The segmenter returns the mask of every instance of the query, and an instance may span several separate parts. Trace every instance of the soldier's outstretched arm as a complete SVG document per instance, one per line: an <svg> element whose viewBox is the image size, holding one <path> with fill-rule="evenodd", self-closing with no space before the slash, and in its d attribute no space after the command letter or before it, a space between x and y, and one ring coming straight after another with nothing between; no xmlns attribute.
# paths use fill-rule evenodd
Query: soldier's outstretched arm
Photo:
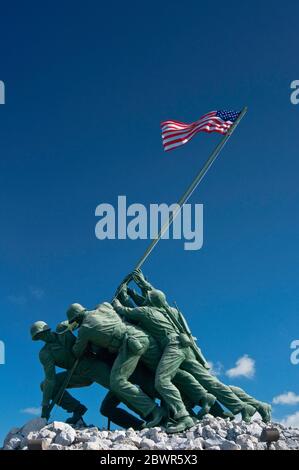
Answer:
<svg viewBox="0 0 299 470"><path fill-rule="evenodd" d="M129 308L124 306L120 303L118 299L114 300L113 305L114 308L118 314L124 316L129 319L132 320L138 321L142 319L144 315L144 310L146 307Z"/></svg>
<svg viewBox="0 0 299 470"><path fill-rule="evenodd" d="M131 299L134 301L137 306L143 306L145 301L146 297L145 295L138 294L134 289L128 288L127 287L127 292Z"/></svg>
<svg viewBox="0 0 299 470"><path fill-rule="evenodd" d="M118 299L123 306L131 308L134 308L134 305L128 293L128 289L126 284L121 284L123 285L120 285L116 292L115 297L116 298Z"/></svg>
<svg viewBox="0 0 299 470"><path fill-rule="evenodd" d="M154 289L154 286L153 286L148 282L140 269L137 269L133 271L132 275L135 282L142 291L142 293L144 296L148 293L147 292Z"/></svg>

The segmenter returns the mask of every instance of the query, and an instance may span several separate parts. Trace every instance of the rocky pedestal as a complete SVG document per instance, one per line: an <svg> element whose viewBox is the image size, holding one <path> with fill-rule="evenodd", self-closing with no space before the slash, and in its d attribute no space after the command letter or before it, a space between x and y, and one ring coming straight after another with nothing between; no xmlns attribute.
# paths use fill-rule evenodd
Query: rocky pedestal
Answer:
<svg viewBox="0 0 299 470"><path fill-rule="evenodd" d="M111 431L101 430L95 427L81 428L76 429L65 423L55 421L49 424L43 419L38 418L30 421L20 428L13 428L4 439L3 450L28 450L28 441L35 439L43 439L48 450L137 450L141 449L148 450L265 450L267 445L259 440L264 427L276 427L280 433L280 439L271 445L272 450L299 450L299 429L293 428L287 428L277 422L267 426L259 420L249 424L217 418L207 415L200 423L187 431L174 435L168 435L162 428L145 429L137 432L132 429Z"/></svg>

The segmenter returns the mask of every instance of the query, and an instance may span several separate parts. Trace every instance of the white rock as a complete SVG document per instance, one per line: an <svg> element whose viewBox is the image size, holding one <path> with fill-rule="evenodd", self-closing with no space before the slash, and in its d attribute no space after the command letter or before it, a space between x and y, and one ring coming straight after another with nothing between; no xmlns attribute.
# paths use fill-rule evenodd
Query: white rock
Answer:
<svg viewBox="0 0 299 470"><path fill-rule="evenodd" d="M113 446L113 450L138 450L137 447L130 445L126 445L128 444L124 445L121 444Z"/></svg>
<svg viewBox="0 0 299 470"><path fill-rule="evenodd" d="M225 439L227 438L227 433L229 432L225 429L220 429L217 431L217 435Z"/></svg>
<svg viewBox="0 0 299 470"><path fill-rule="evenodd" d="M217 435L215 430L210 427L212 426L208 425L204 427L202 433L202 437L205 439L215 439Z"/></svg>
<svg viewBox="0 0 299 470"><path fill-rule="evenodd" d="M149 430L149 431L146 435L146 437L152 440L156 443L160 442L162 438L162 440L168 439L167 438L167 434L164 432L163 432L161 428L153 428Z"/></svg>
<svg viewBox="0 0 299 470"><path fill-rule="evenodd" d="M189 450L203 450L204 440L200 438L196 438L193 440L187 440L186 449Z"/></svg>
<svg viewBox="0 0 299 470"><path fill-rule="evenodd" d="M256 445L255 450L260 450L258 451L265 450L266 450L266 445L264 443L260 442L259 441Z"/></svg>
<svg viewBox="0 0 299 470"><path fill-rule="evenodd" d="M203 436L202 435L203 430L203 426L199 425L197 425L195 429L192 431L194 435L194 436L199 437Z"/></svg>
<svg viewBox="0 0 299 470"><path fill-rule="evenodd" d="M215 437L213 438L209 438L204 440L204 448L209 449L207 448L218 446L220 447L224 440L225 439L223 439L219 437Z"/></svg>
<svg viewBox="0 0 299 470"><path fill-rule="evenodd" d="M37 431L33 431L29 433L28 434L26 438L24 438L26 441L27 442L30 440L38 439L39 437L39 432ZM53 435L56 436L56 434Z"/></svg>
<svg viewBox="0 0 299 470"><path fill-rule="evenodd" d="M83 450L100 450L100 443L98 442L87 442L83 443L83 447L82 445Z"/></svg>
<svg viewBox="0 0 299 470"><path fill-rule="evenodd" d="M139 448L142 440L143 439L136 435L134 436L132 436L128 437L128 441L133 445Z"/></svg>
<svg viewBox="0 0 299 470"><path fill-rule="evenodd" d="M57 433L58 433L63 431L68 432L71 428L73 432L74 431L73 427L70 425L66 423L55 421L53 423L49 424L46 428L51 431Z"/></svg>
<svg viewBox="0 0 299 470"><path fill-rule="evenodd" d="M264 425L259 421L255 421L250 424L232 421L206 416L201 423L186 431L174 435L168 434L161 428L145 429L141 431L134 431L133 429L112 431L99 431L97 427L89 428L74 428L66 423L54 422L45 426L45 420L38 419L32 420L24 425L22 429L16 428L12 429L5 439L5 448L11 450L28 448L28 439L45 439L51 450L136 450L140 449L151 450L200 450L204 449L211 450L266 450L266 445L258 440ZM278 423L275 427L280 430L280 440L276 443L272 444L272 448L276 450L299 449L299 429L287 428Z"/></svg>
<svg viewBox="0 0 299 470"><path fill-rule="evenodd" d="M295 450L299 449L299 441L297 440L291 439L287 439L286 442L289 449Z"/></svg>
<svg viewBox="0 0 299 470"><path fill-rule="evenodd" d="M4 450L15 450L21 448L22 438L17 436L18 435L15 435L11 437L4 447Z"/></svg>
<svg viewBox="0 0 299 470"><path fill-rule="evenodd" d="M173 448L176 448L187 443L187 439L180 436L175 435L171 435L170 439L169 437L168 440L169 444L173 446Z"/></svg>
<svg viewBox="0 0 299 470"><path fill-rule="evenodd" d="M48 450L63 450L67 449L63 446L55 443L51 444L50 443L50 447L49 445Z"/></svg>
<svg viewBox="0 0 299 470"><path fill-rule="evenodd" d="M231 441L224 439L224 440L220 446L221 450L241 450L241 446L232 441Z"/></svg>
<svg viewBox="0 0 299 470"><path fill-rule="evenodd" d="M262 428L257 422L254 422L246 426L247 429L246 430L247 433L258 438L260 438L261 434L263 429Z"/></svg>
<svg viewBox="0 0 299 470"><path fill-rule="evenodd" d="M170 445L166 443L162 442L160 443L156 443L155 446L155 450L173 450L171 445Z"/></svg>
<svg viewBox="0 0 299 470"><path fill-rule="evenodd" d="M289 450L289 449L286 442L281 440L278 441L272 444L275 449L278 450Z"/></svg>
<svg viewBox="0 0 299 470"><path fill-rule="evenodd" d="M56 437L56 433L46 428L42 428L37 434L37 438L44 439L48 439L52 440ZM28 437L29 439L29 436Z"/></svg>
<svg viewBox="0 0 299 470"><path fill-rule="evenodd" d="M76 437L76 433L74 429L70 426L69 427L69 428L62 431L56 436L55 441L56 444L59 444L63 446L69 446L75 441Z"/></svg>
<svg viewBox="0 0 299 470"><path fill-rule="evenodd" d="M242 450L254 450L258 442L258 440L256 437L248 435L249 434L241 434L243 435L239 435L236 440L236 444L240 445Z"/></svg>
<svg viewBox="0 0 299 470"><path fill-rule="evenodd" d="M155 449L156 447L156 443L152 440L145 437L141 440L140 444L140 448L143 449Z"/></svg>
<svg viewBox="0 0 299 470"><path fill-rule="evenodd" d="M126 432L124 431L115 431L115 432L110 434L109 437L110 440L114 442L115 441L119 440L126 437Z"/></svg>
<svg viewBox="0 0 299 470"><path fill-rule="evenodd" d="M79 443L88 442L90 440L91 436L87 433L77 433L76 436L76 441Z"/></svg>
<svg viewBox="0 0 299 470"><path fill-rule="evenodd" d="M141 444L142 439L137 437L137 436L131 438L129 437L123 436L119 436L112 442L113 441L109 441L113 446L117 445L126 446L132 446L139 447Z"/></svg>
<svg viewBox="0 0 299 470"><path fill-rule="evenodd" d="M24 437L27 437L30 432L39 431L47 425L47 423L45 419L43 418L35 418L26 423L21 429L20 431Z"/></svg>
<svg viewBox="0 0 299 470"><path fill-rule="evenodd" d="M233 441L235 441L237 437L238 434L236 432L233 428L227 430L226 439Z"/></svg>

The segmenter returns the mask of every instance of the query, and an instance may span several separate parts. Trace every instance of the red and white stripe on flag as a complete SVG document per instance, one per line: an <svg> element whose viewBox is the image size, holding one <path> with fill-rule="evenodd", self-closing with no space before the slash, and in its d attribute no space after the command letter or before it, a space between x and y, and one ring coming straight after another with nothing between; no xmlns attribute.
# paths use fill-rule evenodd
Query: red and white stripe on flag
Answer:
<svg viewBox="0 0 299 470"><path fill-rule="evenodd" d="M217 116L217 111L213 111L204 115L198 120L190 124L188 124L173 120L169 120L161 122L162 134L162 140L164 151L172 150L187 143L195 135L200 132L217 132L225 135L231 126L232 126L233 122L228 120L226 121Z"/></svg>

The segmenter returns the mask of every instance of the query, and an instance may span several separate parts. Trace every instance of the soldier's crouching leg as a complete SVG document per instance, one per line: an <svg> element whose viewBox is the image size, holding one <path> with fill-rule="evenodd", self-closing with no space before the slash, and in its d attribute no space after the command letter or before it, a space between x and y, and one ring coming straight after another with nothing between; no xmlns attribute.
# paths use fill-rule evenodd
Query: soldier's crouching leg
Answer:
<svg viewBox="0 0 299 470"><path fill-rule="evenodd" d="M104 416L111 420L115 424L125 429L132 428L136 430L140 430L144 422L121 408L117 408L121 402L112 392L108 392L103 401L101 405L100 413Z"/></svg>
<svg viewBox="0 0 299 470"><path fill-rule="evenodd" d="M166 403L170 410L173 414L175 419L179 419L189 415L189 414L184 404L180 393L178 389L172 381L177 372L184 357L181 353L180 349L175 346L177 345L170 345L165 348L157 369L155 379L155 387L158 392Z"/></svg>
<svg viewBox="0 0 299 470"><path fill-rule="evenodd" d="M74 398L66 389L60 401L59 406L63 409L69 413L74 412L78 409L81 405L80 401ZM66 377L67 373L68 372L63 372L56 374L56 376L55 385L51 399L53 400L57 395ZM40 385L41 390L43 391L44 383L43 381Z"/></svg>
<svg viewBox="0 0 299 470"><path fill-rule="evenodd" d="M110 378L110 390L116 394L122 401L129 404L130 408L134 410L143 417L147 417L156 407L155 402L146 395L140 388L133 384L129 380L135 369L142 355L146 350L149 343L146 337L139 336L138 338L140 346L140 350L134 349L134 342L129 338L125 341L121 348L112 368Z"/></svg>

